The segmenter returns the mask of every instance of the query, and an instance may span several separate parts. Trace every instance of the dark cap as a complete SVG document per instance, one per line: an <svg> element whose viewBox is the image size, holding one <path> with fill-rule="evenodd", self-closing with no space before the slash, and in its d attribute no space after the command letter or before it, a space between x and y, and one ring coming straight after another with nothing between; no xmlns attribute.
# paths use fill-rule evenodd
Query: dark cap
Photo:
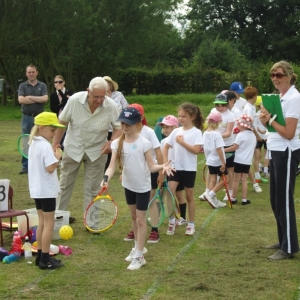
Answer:
<svg viewBox="0 0 300 300"><path fill-rule="evenodd" d="M228 104L228 100L226 95L224 94L218 94L216 97L214 102L212 103L217 104Z"/></svg>
<svg viewBox="0 0 300 300"><path fill-rule="evenodd" d="M123 109L117 121L123 122L129 125L134 125L139 122L141 122L141 115L137 109L133 107L128 107L124 109Z"/></svg>

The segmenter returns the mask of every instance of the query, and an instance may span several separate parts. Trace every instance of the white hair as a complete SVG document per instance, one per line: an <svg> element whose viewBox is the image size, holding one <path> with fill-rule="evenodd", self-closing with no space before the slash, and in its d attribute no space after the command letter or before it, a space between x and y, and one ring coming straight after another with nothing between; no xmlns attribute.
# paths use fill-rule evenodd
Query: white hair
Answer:
<svg viewBox="0 0 300 300"><path fill-rule="evenodd" d="M99 89L105 89L106 91L107 87L107 83L106 80L101 77L96 77L92 79L89 84L89 88L92 92L94 88Z"/></svg>

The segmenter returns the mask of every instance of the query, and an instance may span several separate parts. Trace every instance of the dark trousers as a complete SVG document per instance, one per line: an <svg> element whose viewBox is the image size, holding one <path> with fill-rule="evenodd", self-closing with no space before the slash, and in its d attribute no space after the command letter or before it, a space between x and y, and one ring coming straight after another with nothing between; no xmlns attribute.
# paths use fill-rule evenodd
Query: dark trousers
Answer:
<svg viewBox="0 0 300 300"><path fill-rule="evenodd" d="M294 203L294 191L297 171L300 159L300 148L292 152L288 148L284 151L271 151L270 170L270 197L271 205L277 224L277 229L280 248L287 253L295 253L299 251L296 219Z"/></svg>

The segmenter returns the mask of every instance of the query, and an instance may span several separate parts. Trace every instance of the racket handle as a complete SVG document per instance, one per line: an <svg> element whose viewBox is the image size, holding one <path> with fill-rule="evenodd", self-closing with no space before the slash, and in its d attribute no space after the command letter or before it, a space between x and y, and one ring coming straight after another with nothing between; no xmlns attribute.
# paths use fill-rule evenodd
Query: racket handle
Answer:
<svg viewBox="0 0 300 300"><path fill-rule="evenodd" d="M108 175L104 175L103 179L103 183L106 183L108 180Z"/></svg>

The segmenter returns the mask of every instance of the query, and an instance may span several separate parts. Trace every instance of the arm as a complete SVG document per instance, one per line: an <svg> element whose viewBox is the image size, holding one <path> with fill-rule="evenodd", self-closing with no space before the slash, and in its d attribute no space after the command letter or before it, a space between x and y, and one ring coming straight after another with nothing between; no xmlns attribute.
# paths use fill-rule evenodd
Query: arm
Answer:
<svg viewBox="0 0 300 300"><path fill-rule="evenodd" d="M233 129L235 123L234 122L231 122L227 123L226 131L222 134L222 138L227 138L231 136Z"/></svg>
<svg viewBox="0 0 300 300"><path fill-rule="evenodd" d="M60 144L60 142L66 130L66 128L57 128L55 132L55 135L54 136L52 145L56 145ZM66 127L68 126L68 122L65 122L61 120L59 120L59 123L66 126Z"/></svg>
<svg viewBox="0 0 300 300"><path fill-rule="evenodd" d="M239 147L239 145L235 144L231 145L233 146L224 149L225 152L232 152L236 151Z"/></svg>
<svg viewBox="0 0 300 300"><path fill-rule="evenodd" d="M163 157L162 152L160 147L156 148L154 150L158 164L161 165L162 165L164 160L163 161ZM158 182L159 187L163 182L164 181L164 177L163 172L159 172L158 180L157 180Z"/></svg>
<svg viewBox="0 0 300 300"><path fill-rule="evenodd" d="M175 139L178 144L179 144L185 148L190 152L197 155L200 153L201 153L202 145L191 145L187 143L185 143L182 135L177 135Z"/></svg>
<svg viewBox="0 0 300 300"><path fill-rule="evenodd" d="M161 171L159 170L163 170L163 173L165 173L168 175L173 175L172 171L175 171L175 169L170 166L170 162L172 161L169 161L161 165L155 164L154 164L151 152L151 149L149 149L149 150L145 152L145 156L146 162L151 173L155 173Z"/></svg>
<svg viewBox="0 0 300 300"><path fill-rule="evenodd" d="M111 153L111 144L112 140L116 139L122 134L122 130L120 129L113 129L112 136L111 135L111 140L106 142L101 149L101 154L104 154Z"/></svg>
<svg viewBox="0 0 300 300"><path fill-rule="evenodd" d="M55 163L51 165L46 167L47 172L49 173L53 173L57 167L58 165L58 163L62 156L62 151L60 149L60 145L56 145L54 148L54 156L56 157L58 161Z"/></svg>
<svg viewBox="0 0 300 300"><path fill-rule="evenodd" d="M257 142L258 141L262 141L262 139L255 128L254 127L253 132L256 137Z"/></svg>
<svg viewBox="0 0 300 300"><path fill-rule="evenodd" d="M224 172L225 171L226 163L223 153L223 147L220 147L216 149L220 159L222 163L222 165L220 169L221 172Z"/></svg>
<svg viewBox="0 0 300 300"><path fill-rule="evenodd" d="M167 143L165 143L165 144L162 151L163 159L164 162L167 162L169 160L168 157L168 151L171 146Z"/></svg>
<svg viewBox="0 0 300 300"><path fill-rule="evenodd" d="M105 176L106 174L108 177L108 179L106 183L101 182L101 186L106 186L108 189L108 184L109 180L113 177L116 167L116 163L117 159L116 160L117 154L117 153L113 151L112 154L109 166L105 172Z"/></svg>
<svg viewBox="0 0 300 300"><path fill-rule="evenodd" d="M289 140L293 139L294 138L298 122L298 119L294 118L286 118L285 121L285 126L281 125L275 120L271 123L272 126L280 136Z"/></svg>

